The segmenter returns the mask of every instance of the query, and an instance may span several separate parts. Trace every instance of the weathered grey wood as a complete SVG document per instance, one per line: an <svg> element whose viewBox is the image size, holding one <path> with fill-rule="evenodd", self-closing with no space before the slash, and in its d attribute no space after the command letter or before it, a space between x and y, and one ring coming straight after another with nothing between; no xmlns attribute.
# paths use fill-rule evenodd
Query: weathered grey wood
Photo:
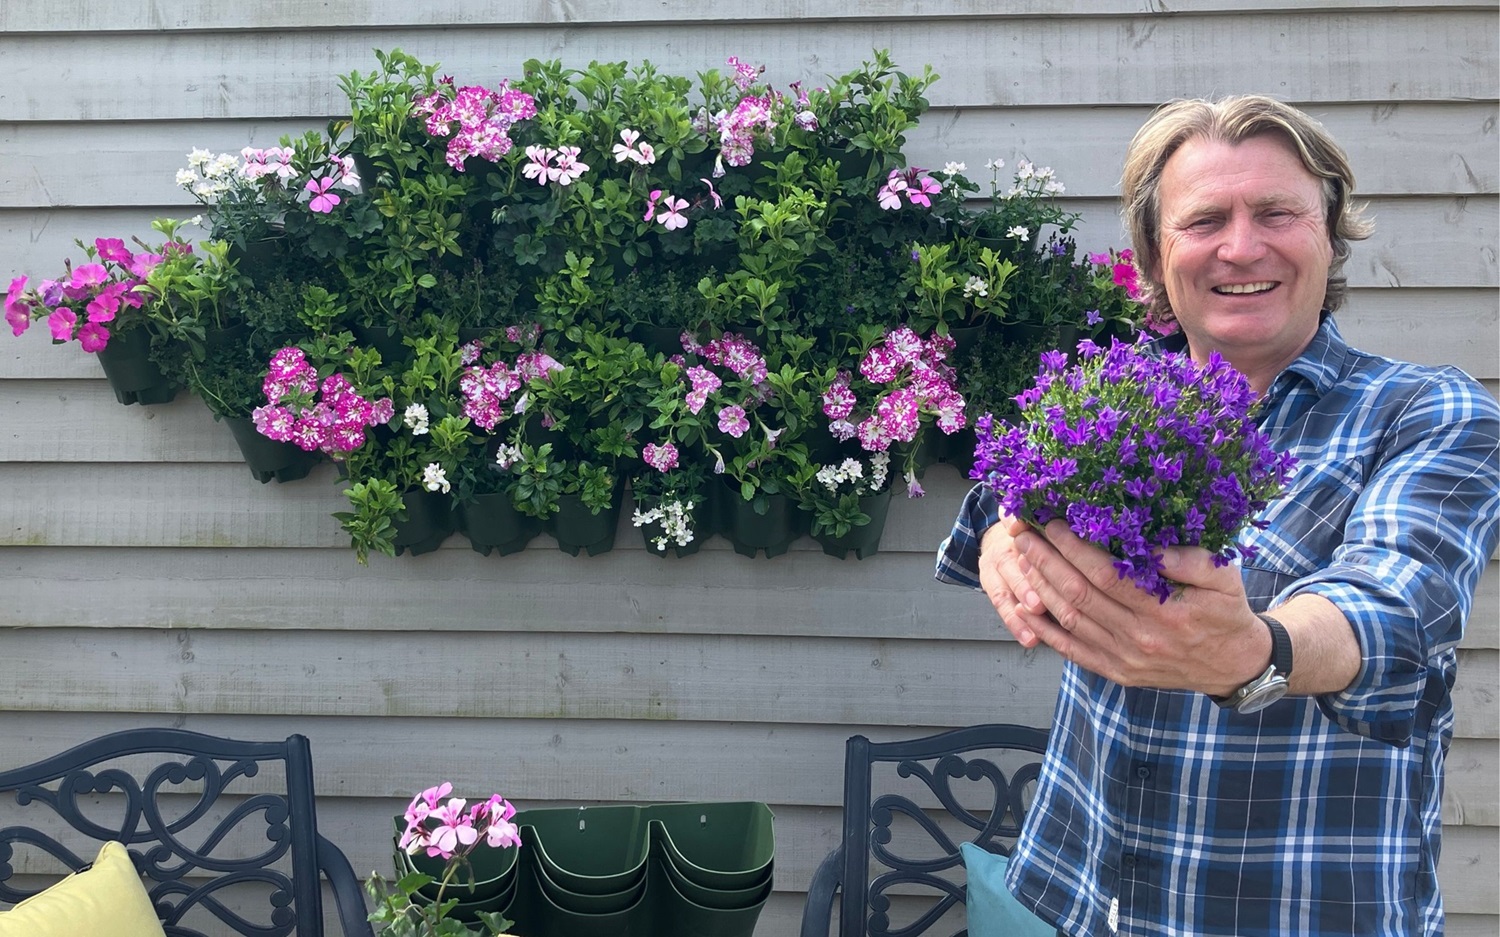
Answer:
<svg viewBox="0 0 1500 937"><path fill-rule="evenodd" d="M1404 101L1486 99L1500 77L1492 50L1497 18L1492 11L1453 11L1437 17L1416 9L1362 12L1269 13L1257 17L1254 29L1230 30L1221 15L1182 14L1169 17L1022 18L979 29L966 20L896 19L845 20L833 28L811 30L800 24L727 22L664 44L659 28L610 24L588 29L525 29L448 25L393 34L377 29L156 33L133 34L128 41L93 41L81 55L77 36L68 34L0 34L0 55L11 65L11 91L0 100L0 121L244 117L338 114L345 105L333 76L374 66L370 49L397 46L469 82L492 82L516 73L528 58L558 58L579 66L592 59L651 60L663 69L690 74L734 55L775 64L766 79L779 86L798 79L820 82L857 64L875 48L890 48L896 62L915 71L924 63L942 63L942 80L932 91L933 104L1060 106L1110 104L1152 105L1181 95L1221 93L1250 88L1309 102L1352 100ZM175 79L142 96L119 79L143 62L171 62ZM73 66L63 81L52 65L65 59Z"/></svg>
<svg viewBox="0 0 1500 937"><path fill-rule="evenodd" d="M29 763L106 732L142 726L170 725L233 738L279 738L295 732L308 736L313 746L317 790L343 798L404 798L435 783L438 773L461 791L498 790L512 798L527 800L586 801L599 795L598 778L612 778L610 796L622 800L725 800L773 798L781 803L833 808L841 805L844 742L855 733L880 741L920 737L950 726L888 726L817 724L698 723L675 721L600 722L588 720L385 718L374 727L369 719L313 716L33 712L26 714L0 761L5 766ZM1489 827L1500 825L1495 788L1500 769L1500 742L1455 738L1446 763L1444 824ZM506 753L503 766L466 756L481 741L485 748ZM738 753L758 751L767 744L777 746L777 758L741 758ZM989 721L1004 721L1011 717L999 707ZM246 792L263 789L251 782ZM695 766L686 776L679 767Z"/></svg>
<svg viewBox="0 0 1500 937"><path fill-rule="evenodd" d="M244 146L266 146L309 129L322 130L324 121L267 121L219 120L82 123L18 123L0 126L0 208L195 204L174 182L190 148L236 153ZM1114 197L1127 142L1151 112L1148 107L993 107L935 108L909 136L907 151L912 165L941 169L949 161L964 162L967 176L988 190L992 174L982 167L986 159L1003 158L1007 166L997 174L1003 189L1008 186L1019 156L1053 168L1071 196ZM1349 152L1361 195L1444 194L1493 194L1497 189L1495 107L1487 102L1406 103L1402 104L1331 103L1309 107Z"/></svg>
<svg viewBox="0 0 1500 937"><path fill-rule="evenodd" d="M373 561L370 568L358 567L346 549L286 549L258 552L201 549L27 548L0 577L8 603L0 627L146 627L164 620L183 628L294 630L307 626L307 607L319 607L322 628L400 631L406 623L387 612L433 581L443 583L445 601L425 611L432 628L463 632L493 629L494 590L503 586L507 611L535 630L785 634L813 627L821 635L901 638L917 633L929 640L1008 640L983 596L931 582L932 557L919 539L910 553L887 550L862 562L824 557L810 541L799 541L787 556L771 562L741 558L716 538L695 556L680 562L652 558L623 531L613 552L586 560L560 557L545 538L520 555L481 558L459 547L423 557ZM1500 648L1500 565L1492 560L1484 573L1463 647ZM919 523L939 524L957 499L930 500L934 517ZM76 589L57 590L50 575L65 566ZM241 571L249 565L258 575L247 579ZM777 593L766 595L766 582L775 582Z"/></svg>
<svg viewBox="0 0 1500 937"><path fill-rule="evenodd" d="M21 629L7 638L7 657L0 661L0 684L8 687L11 708L21 711L83 711L117 709L141 712L444 716L819 723L854 719L890 725L984 722L1002 710L1022 724L1046 724L1053 700L1034 691L1054 684L1059 670L1057 658L1023 650L1011 642L951 643L785 636L773 640L743 635L538 634L533 632L431 633L414 628L426 619L420 609L409 612L414 631L372 633L352 642L347 633L125 629ZM1455 689L1457 736L1496 738L1492 715L1500 673L1493 650L1460 651L1460 676Z"/></svg>
<svg viewBox="0 0 1500 937"><path fill-rule="evenodd" d="M749 7L723 0L596 0L563 5L536 0L498 4L453 0L413 5L399 0L373 0L358 4L311 5L280 0L240 6L193 0L167 8L142 0L103 5L81 0L61 4L40 0L14 0L0 11L0 32L78 32L378 27L563 25L574 27L621 23L748 22L803 21L836 18L1009 19L1038 16L1115 16L1177 13L1165 4L1148 0L1013 0L1001 6L984 0L863 0L856 9L827 0L771 0ZM1194 0L1193 13L1243 13L1283 11L1354 11L1391 8L1390 0L1259 0L1252 4L1227 0ZM1401 8L1490 8L1487 0L1402 0Z"/></svg>
<svg viewBox="0 0 1500 937"><path fill-rule="evenodd" d="M1346 271L1351 285L1358 287L1495 287L1500 281L1495 250L1490 246L1496 239L1495 218L1500 201L1496 196L1370 199L1370 213L1377 225L1374 236L1355 245ZM179 209L112 209L0 210L0 244L11 245L6 256L0 256L0 277L8 278L23 273L39 279L61 275L64 258L81 254L73 242L77 238L151 236L150 221L156 216L185 217L191 213L184 206ZM1084 216L1076 233L1079 245L1087 251L1127 244L1120 226L1116 202L1105 199L1074 199L1067 202Z"/></svg>
<svg viewBox="0 0 1500 937"><path fill-rule="evenodd" d="M1025 725L1046 723L1052 705L1032 688L1057 681L1057 660L1025 652L1011 642L981 641L970 647L935 642L722 635L539 634L530 632L465 634L427 633L422 610L407 611L414 631L361 636L330 632L220 632L149 630L20 630L7 637L0 675L12 710L37 710L318 714L384 716L440 715L696 721L845 722L857 715L872 723L982 722L1003 710ZM1462 724L1460 734L1494 730Z"/></svg>

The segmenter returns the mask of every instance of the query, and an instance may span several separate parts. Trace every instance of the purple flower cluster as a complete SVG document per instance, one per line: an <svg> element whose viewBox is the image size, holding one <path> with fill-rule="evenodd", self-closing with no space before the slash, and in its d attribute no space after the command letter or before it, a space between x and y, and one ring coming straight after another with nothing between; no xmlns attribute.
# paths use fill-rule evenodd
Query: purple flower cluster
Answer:
<svg viewBox="0 0 1500 937"><path fill-rule="evenodd" d="M454 90L450 80L430 94L418 97L414 102L415 114L426 117L425 126L428 134L434 137L450 137L445 160L456 171L463 172L465 160L474 155L494 163L511 150L513 143L509 135L510 128L517 122L535 117L535 102L531 95L508 87L508 83L502 83L498 91L479 86L468 86Z"/></svg>
<svg viewBox="0 0 1500 937"><path fill-rule="evenodd" d="M911 443L919 432L923 415L935 416L938 427L947 435L965 426L964 399L955 388L956 372L945 361L955 345L950 337L935 334L926 340L905 326L891 331L865 354L859 365L860 374L870 386L867 390L867 402L862 408L852 374L843 371L823 395L823 413L830 421L830 430L840 441L857 437L865 451L886 452L893 443Z"/></svg>
<svg viewBox="0 0 1500 937"><path fill-rule="evenodd" d="M362 397L344 375L335 372L319 382L316 371L300 348L291 346L280 349L272 358L262 387L269 403L254 410L251 416L258 432L275 441L292 443L307 451L319 450L332 455L354 451L364 443L366 428L390 422L394 416L394 403L389 397L372 402Z"/></svg>
<svg viewBox="0 0 1500 937"><path fill-rule="evenodd" d="M1250 417L1256 397L1247 380L1214 352L1202 367L1180 353L1149 354L1142 346L1115 341L1107 351L1085 339L1078 347L1081 361L1070 368L1062 352L1046 352L1035 385L1016 397L1022 417L1015 426L986 414L978 420L979 440L972 477L994 490L1004 511L1041 525L1061 517L1078 536L1114 554L1117 573L1164 602L1175 586L1162 575L1162 548L1177 545L1204 547L1221 565L1254 555L1254 547L1236 543L1237 536L1284 486L1296 462L1292 455L1276 452Z"/></svg>
<svg viewBox="0 0 1500 937"><path fill-rule="evenodd" d="M508 366L500 360L487 367L476 363L466 369L459 380L463 414L485 431L490 431L507 416L503 406L534 378L543 377L564 367L544 351L530 351L518 355L514 366ZM513 413L525 412L527 398L524 392L513 406ZM523 331L514 326L507 330L507 336L522 337Z"/></svg>

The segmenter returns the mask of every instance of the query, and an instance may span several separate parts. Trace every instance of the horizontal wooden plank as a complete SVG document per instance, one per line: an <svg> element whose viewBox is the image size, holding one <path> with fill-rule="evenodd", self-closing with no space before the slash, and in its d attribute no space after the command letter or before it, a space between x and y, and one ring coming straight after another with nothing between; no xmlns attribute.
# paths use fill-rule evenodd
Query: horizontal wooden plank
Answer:
<svg viewBox="0 0 1500 937"><path fill-rule="evenodd" d="M888 638L919 636L935 640L1009 640L986 600L977 593L932 582L932 555L920 535L891 536L910 542L907 553L887 549L863 561L827 558L809 541L798 541L784 558L752 561L731 552L720 538L711 539L698 555L682 560L649 557L632 531L618 538L615 551L592 558L560 558L545 537L519 555L483 558L462 548L460 541L437 553L357 566L347 550L288 549L228 552L214 549L15 548L5 552L0 578L8 602L0 612L0 627L151 627L294 630L307 626L307 607L320 607L320 628L366 631L403 629L406 620L388 613L428 583L442 582L444 602L425 613L433 629L468 632L493 629L494 586L503 582L508 614L528 620L533 631L782 634L797 633ZM1463 648L1500 648L1500 565L1492 560L1482 578ZM957 498L930 493L924 504L908 504L908 526L944 533ZM58 590L57 579L65 578L71 588Z"/></svg>
<svg viewBox="0 0 1500 937"><path fill-rule="evenodd" d="M8 708L18 711L127 711L169 713L546 718L814 723L858 721L884 725L973 723L996 719L1045 725L1054 699L1036 688L1054 685L1060 670L1057 657L1025 651L1009 641L948 642L787 636L534 633L530 632L372 632L354 642L338 631L214 631L153 629L17 629L7 638L0 683L8 688ZM1460 675L1455 690L1456 736L1496 739L1493 713L1500 670L1493 650L1460 651ZM531 627L502 608L495 623Z"/></svg>
<svg viewBox="0 0 1500 937"><path fill-rule="evenodd" d="M398 45L464 81L491 83L518 72L525 59L555 57L578 66L592 59L651 60L663 70L690 75L734 56L771 65L766 79L780 86L794 80L821 82L868 59L871 48L889 48L896 62L914 72L930 62L943 77L930 96L937 106L1153 104L1183 95L1220 93L1251 88L1302 101L1427 101L1492 99L1500 67L1492 51L1497 18L1491 10L1459 10L1436 15L1418 10L1273 13L1240 19L1241 28L1226 29L1223 15L1180 14L1168 17L1025 17L981 30L965 19L859 19L816 30L789 23L728 22L663 42L655 25L611 24L593 28L442 25L393 35L382 29L135 33L122 42L107 35L92 41L68 33L0 34L0 55L10 64L10 91L0 99L0 121L321 117L339 114L346 107L335 76L374 65L370 50ZM152 95L138 95L119 77L145 71L148 63L171 63L172 81L162 81ZM67 60L71 69L60 75L54 63Z"/></svg>
<svg viewBox="0 0 1500 937"><path fill-rule="evenodd" d="M1496 287L1500 282L1496 251L1490 247L1497 239L1496 215L1500 213L1500 197L1485 195L1444 198L1381 198L1368 201L1377 228L1371 239L1355 244L1345 272L1353 287ZM151 237L150 220L160 215L185 217L188 210L158 209L0 209L0 280L24 273L38 279L61 275L64 259L81 254L74 240L101 237ZM1119 221L1117 202L1106 199L1072 199L1067 202L1083 216L1076 233L1079 246L1088 251L1127 244Z"/></svg>
<svg viewBox="0 0 1500 937"><path fill-rule="evenodd" d="M1058 659L1024 652L1012 642L944 642L723 635L665 635L402 632L372 633L352 642L337 632L208 632L156 629L17 630L7 637L0 682L8 688L7 708L17 711L104 711L296 714L739 721L810 723L861 721L891 725L982 722L1004 712L1010 721L1042 725L1050 716L1052 702L1034 689L1057 681ZM495 611L496 625L530 628L503 606ZM1472 727L1462 718L1459 734L1494 733L1494 727ZM425 611L397 613L425 626Z"/></svg>
<svg viewBox="0 0 1500 937"><path fill-rule="evenodd" d="M599 779L610 778L609 797L626 801L767 799L800 806L837 807L843 798L842 777L845 739L859 733L877 741L917 738L952 726L874 726L859 724L788 724L596 721L563 719L345 718L318 716L192 715L32 712L10 718L0 743L0 768L30 763L107 732L146 726L172 726L231 738L276 739L297 732L311 739L317 790L322 798L406 798L444 778L460 791L499 790L517 801L586 801L600 795ZM1456 738L1450 750L1445 772L1444 821L1448 826L1500 827L1500 745L1493 739ZM502 773L489 762L463 757L480 737L489 749L507 753ZM994 722L1010 717L997 711ZM1038 693L1051 697L1052 687Z"/></svg>
<svg viewBox="0 0 1500 937"><path fill-rule="evenodd" d="M1146 0L1014 0L999 7L988 0L866 0L856 5L819 0L768 0L750 7L727 0L614 0L610 2L577 2L564 6L537 0L523 0L499 5L468 0L443 0L416 5L397 0L370 0L357 4L310 5L289 0L268 0L252 5L224 5L205 0L192 0L164 9L145 0L131 0L104 6L80 0L60 4L43 0L14 0L0 11L0 32L32 33L174 31L380 27L565 25L573 28L618 23L654 23L793 22L895 18L1005 20L1039 16L1083 16L1172 15L1176 12ZM1250 4L1233 0L1194 0L1192 12L1249 13L1387 10L1394 6L1411 9L1489 8L1487 0L1338 0L1258 0Z"/></svg>
<svg viewBox="0 0 1500 937"><path fill-rule="evenodd" d="M47 490L59 492L57 499L9 499L0 506L0 546L63 546L344 547L348 540L329 514L348 508L332 465L320 465L307 479L286 483L254 484L241 463L166 463L144 470L124 464L56 463L46 468ZM951 527L952 514L969 484L952 467L942 465L931 468L933 496L911 502L899 494L893 503L882 545L891 552L933 549ZM37 464L0 463L0 486L35 487ZM643 541L622 510L615 550L644 549ZM98 489L107 475L110 497L81 504L75 492ZM466 553L468 546L456 535L445 544L447 550ZM818 547L805 538L796 547L810 552ZM540 537L535 549L543 549L548 543ZM711 540L703 549L720 548Z"/></svg>
<svg viewBox="0 0 1500 937"><path fill-rule="evenodd" d="M0 208L194 205L174 181L191 148L237 153L243 146L266 146L309 129L323 130L323 121L227 120L0 124ZM965 163L969 177L987 188L991 175L982 168L987 159L1002 158L1010 168L998 180L1006 186L1019 157L1052 167L1073 196L1114 197L1127 142L1150 113L1147 107L973 107L934 109L909 136L907 153L913 166L941 167L951 160ZM1309 107L1349 152L1361 195L1464 195L1496 193L1500 172L1491 156L1496 144L1494 106L1487 102L1415 103L1402 104L1330 103Z"/></svg>

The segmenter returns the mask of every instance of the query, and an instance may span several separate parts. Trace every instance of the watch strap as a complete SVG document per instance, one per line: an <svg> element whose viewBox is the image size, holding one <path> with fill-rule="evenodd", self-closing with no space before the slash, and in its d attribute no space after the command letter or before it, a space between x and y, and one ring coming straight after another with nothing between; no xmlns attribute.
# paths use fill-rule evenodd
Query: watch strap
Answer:
<svg viewBox="0 0 1500 937"><path fill-rule="evenodd" d="M1285 626L1276 619L1265 613L1257 613L1257 617L1268 627L1272 638L1272 649L1271 664L1282 677L1290 677L1294 662L1291 638Z"/></svg>

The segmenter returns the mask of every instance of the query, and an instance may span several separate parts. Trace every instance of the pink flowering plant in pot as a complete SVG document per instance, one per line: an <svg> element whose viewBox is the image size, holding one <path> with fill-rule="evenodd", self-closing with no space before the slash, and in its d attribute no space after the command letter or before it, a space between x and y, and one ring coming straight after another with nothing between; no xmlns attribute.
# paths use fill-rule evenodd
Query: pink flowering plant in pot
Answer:
<svg viewBox="0 0 1500 937"><path fill-rule="evenodd" d="M373 872L365 887L376 908L368 918L382 937L493 937L506 934L512 922L496 911L476 911L481 927L474 927L449 917L465 895L474 889L474 858L482 851L520 849L522 842L515 822L516 807L497 794L471 804L464 798L450 797L453 787L446 781L415 796L404 813L405 827L397 838L397 849L406 856L444 860L441 878L412 869L409 861L398 861L398 878L392 887Z"/></svg>
<svg viewBox="0 0 1500 937"><path fill-rule="evenodd" d="M973 477L993 489L1005 511L1041 526L1060 518L1080 537L1114 554L1117 574L1165 602L1176 586L1162 575L1162 550L1169 546L1199 546L1213 553L1219 565L1254 556L1256 548L1237 539L1246 526L1259 526L1256 516L1282 491L1296 463L1291 455L1274 451L1252 418L1257 400L1246 378L1215 353L1201 366L1183 353L1151 354L1143 345L1114 341L1107 350L1086 339L1079 343L1079 361L1071 366L1062 351L1047 351L1033 386L1019 394L1020 416L1014 423L981 416Z"/></svg>
<svg viewBox="0 0 1500 937"><path fill-rule="evenodd" d="M949 336L933 333L924 338L905 326L883 333L871 327L863 330L865 345L854 370L837 370L821 396L821 411L835 440L841 443L856 443L864 453L889 453L897 460L894 466L906 483L908 498L925 494L918 480L920 446L924 430L932 426L945 435L953 435L966 425L965 402L957 387L957 375L949 360L955 344Z"/></svg>

